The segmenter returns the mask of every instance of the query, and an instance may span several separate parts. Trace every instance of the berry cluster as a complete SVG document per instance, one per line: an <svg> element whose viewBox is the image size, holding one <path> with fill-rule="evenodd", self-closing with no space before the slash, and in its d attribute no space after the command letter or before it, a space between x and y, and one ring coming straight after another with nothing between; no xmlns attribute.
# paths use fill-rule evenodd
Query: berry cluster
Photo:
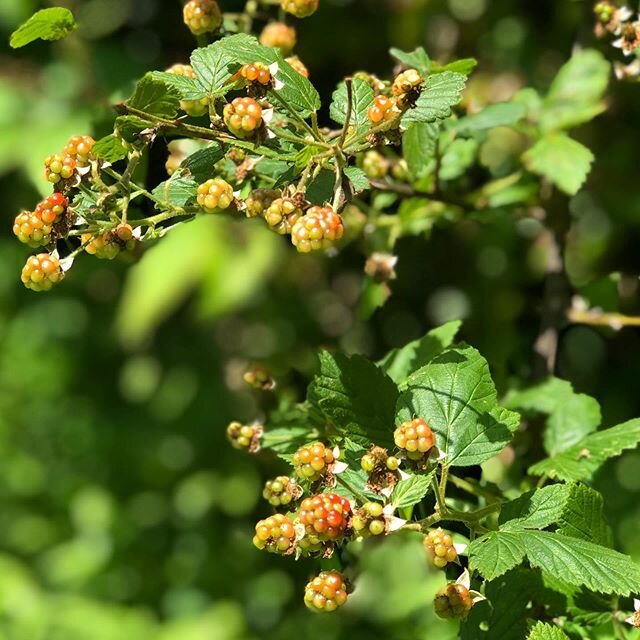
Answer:
<svg viewBox="0 0 640 640"><path fill-rule="evenodd" d="M135 242L133 238L133 229L127 223L119 225L114 229L98 235L94 235L90 233L82 234L81 239L86 252L100 259L112 260L118 256L122 250L132 250L135 246Z"/></svg>
<svg viewBox="0 0 640 640"><path fill-rule="evenodd" d="M394 433L394 442L399 449L406 451L407 457L413 460L419 460L429 454L435 445L435 436L429 425L421 418L416 419L406 422L397 427Z"/></svg>
<svg viewBox="0 0 640 640"><path fill-rule="evenodd" d="M291 53L295 47L297 40L296 32L294 28L282 22L271 22L265 26L260 35L259 40L262 45L279 49L283 55L287 55Z"/></svg>
<svg viewBox="0 0 640 640"><path fill-rule="evenodd" d="M198 117L207 113L209 108L209 101L207 97L197 100L180 100L180 107L184 112L193 117ZM191 65L183 64L174 64L165 71L168 73L195 79L196 75Z"/></svg>
<svg viewBox="0 0 640 640"><path fill-rule="evenodd" d="M281 196L280 191L268 189L254 189L247 197L244 201L245 210L247 217L261 217L269 206Z"/></svg>
<svg viewBox="0 0 640 640"><path fill-rule="evenodd" d="M351 507L348 500L336 494L324 493L311 497L306 498L301 502L299 517L300 521L305 527L306 532L322 541L335 541L348 535L351 525Z"/></svg>
<svg viewBox="0 0 640 640"><path fill-rule="evenodd" d="M38 204L34 212L23 212L16 217L13 227L13 232L20 241L33 247L45 246L51 244L54 225L63 219L67 212L69 201L62 193L56 192Z"/></svg>
<svg viewBox="0 0 640 640"><path fill-rule="evenodd" d="M398 107L396 99L381 95L379 95L374 98L374 102L369 108L367 114L369 120L372 124L377 125L386 122L391 122L399 118L401 112Z"/></svg>
<svg viewBox="0 0 640 640"><path fill-rule="evenodd" d="M338 571L323 571L308 583L305 589L304 601L307 607L313 611L318 612L331 612L344 605L347 600L347 587L343 577Z"/></svg>
<svg viewBox="0 0 640 640"><path fill-rule="evenodd" d="M468 588L464 585L459 583L450 583L438 591L434 600L434 606L436 614L440 617L446 619L464 619L469 613L473 606L473 600Z"/></svg>
<svg viewBox="0 0 640 640"><path fill-rule="evenodd" d="M319 4L319 0L280 0L280 6L284 11L293 15L296 17L301 18L308 17L317 11Z"/></svg>
<svg viewBox="0 0 640 640"><path fill-rule="evenodd" d="M397 104L400 109L405 109L414 105L422 90L424 79L415 69L407 69L395 77L391 88L393 96L396 98Z"/></svg>
<svg viewBox="0 0 640 640"><path fill-rule="evenodd" d="M263 431L261 426L244 425L239 422L234 421L227 426L227 436L232 446L237 449L246 450L250 452L258 451Z"/></svg>
<svg viewBox="0 0 640 640"><path fill-rule="evenodd" d="M361 164L363 170L369 179L380 180L388 175L390 162L381 153L375 150L369 150L362 155Z"/></svg>
<svg viewBox="0 0 640 640"><path fill-rule="evenodd" d="M272 83L272 78L270 70L264 63L256 62L257 63L247 64L242 66L239 72L240 76L248 83L255 83L266 87Z"/></svg>
<svg viewBox="0 0 640 640"><path fill-rule="evenodd" d="M330 207L313 206L294 224L291 230L292 242L299 252L306 253L317 250L328 248L336 241L342 239L344 232L344 228L341 216Z"/></svg>
<svg viewBox="0 0 640 640"><path fill-rule="evenodd" d="M319 479L328 473L335 460L334 455L331 449L320 442L318 442L301 447L294 453L293 460L293 464L296 474L299 478L314 481Z"/></svg>
<svg viewBox="0 0 640 640"><path fill-rule="evenodd" d="M456 562L458 555L452 539L451 535L439 528L429 532L424 539L424 545L431 559L434 566L438 568L442 568L446 567L448 563Z"/></svg>
<svg viewBox="0 0 640 640"><path fill-rule="evenodd" d="M184 22L194 35L202 35L209 32L215 32L222 26L223 18L220 9L216 0L190 0L185 5L183 11Z"/></svg>
<svg viewBox="0 0 640 640"><path fill-rule="evenodd" d="M243 375L244 382L254 389L266 391L272 390L275 386L275 381L271 376L269 371L264 365L252 365Z"/></svg>
<svg viewBox="0 0 640 640"><path fill-rule="evenodd" d="M28 288L34 291L46 291L50 289L64 278L64 274L59 260L56 255L48 253L44 253L30 256L22 270L21 279L24 285Z"/></svg>
<svg viewBox="0 0 640 640"><path fill-rule="evenodd" d="M276 514L256 523L255 534L253 540L253 544L259 549L263 549L269 552L287 555L291 553L295 548L296 544L296 533L294 523L286 516L282 514Z"/></svg>
<svg viewBox="0 0 640 640"><path fill-rule="evenodd" d="M268 226L281 235L290 234L295 223L301 218L303 214L302 210L296 202L290 198L278 198L271 203L264 212L263 216Z"/></svg>
<svg viewBox="0 0 640 640"><path fill-rule="evenodd" d="M352 519L352 523L354 530L357 534L365 536L370 535L376 536L385 533L386 529L386 524L383 512L383 507L380 503L374 502L368 502L363 505L361 509L356 510Z"/></svg>
<svg viewBox="0 0 640 640"><path fill-rule="evenodd" d="M63 156L71 156L75 161L77 167L84 167L88 165L91 159L91 153L95 140L90 136L72 136L69 140L62 153Z"/></svg>
<svg viewBox="0 0 640 640"><path fill-rule="evenodd" d="M207 213L212 213L229 208L234 199L233 188L226 181L221 178L213 178L198 186L197 191L197 204Z"/></svg>
<svg viewBox="0 0 640 640"><path fill-rule="evenodd" d="M230 132L240 138L248 138L254 136L263 124L263 110L261 106L255 99L249 97L235 98L235 99L224 107L223 114L224 121Z"/></svg>
<svg viewBox="0 0 640 640"><path fill-rule="evenodd" d="M301 488L291 479L287 476L279 476L274 479L266 482L262 495L273 507L285 506L295 501L301 494Z"/></svg>
<svg viewBox="0 0 640 640"><path fill-rule="evenodd" d="M66 188L72 185L77 175L77 161L72 155L54 154L46 158L44 165L45 167L45 179L52 184Z"/></svg>

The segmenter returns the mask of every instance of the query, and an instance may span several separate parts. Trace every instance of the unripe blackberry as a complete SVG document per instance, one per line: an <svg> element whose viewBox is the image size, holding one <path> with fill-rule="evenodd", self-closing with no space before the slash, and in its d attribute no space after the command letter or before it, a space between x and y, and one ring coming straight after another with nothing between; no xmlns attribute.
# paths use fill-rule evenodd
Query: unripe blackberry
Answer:
<svg viewBox="0 0 640 640"><path fill-rule="evenodd" d="M200 185L197 190L197 202L202 209L207 213L215 212L219 210L226 209L231 205L234 199L233 188L226 181L221 178L213 178Z"/></svg>
<svg viewBox="0 0 640 640"><path fill-rule="evenodd" d="M295 48L297 39L296 32L294 28L282 22L271 22L265 26L260 35L259 40L262 45L270 47L279 48L282 54L286 56Z"/></svg>
<svg viewBox="0 0 640 640"><path fill-rule="evenodd" d="M306 585L304 599L305 605L314 612L331 612L344 605L347 600L347 587L343 577L338 571L323 571Z"/></svg>
<svg viewBox="0 0 640 640"><path fill-rule="evenodd" d="M394 442L398 448L406 451L409 458L413 460L419 460L429 453L435 445L435 437L429 425L422 418L418 418L406 422L397 427L394 433Z"/></svg>
<svg viewBox="0 0 640 640"><path fill-rule="evenodd" d="M461 584L457 583L450 583L438 591L434 600L434 606L436 614L440 617L446 619L464 619L469 613L473 606L473 600L468 588Z"/></svg>
<svg viewBox="0 0 640 640"><path fill-rule="evenodd" d="M363 536L375 535L380 535L384 533L386 529L386 524L383 512L383 507L380 503L372 502L366 502L361 509L355 511L352 521L353 528L356 533Z"/></svg>
<svg viewBox="0 0 640 640"><path fill-rule="evenodd" d="M284 11L293 15L296 17L301 18L308 17L317 11L319 4L319 0L280 0L280 6Z"/></svg>
<svg viewBox="0 0 640 640"><path fill-rule="evenodd" d="M279 476L274 479L266 482L262 495L271 505L276 507L289 505L302 495L302 489L291 479L287 476Z"/></svg>
<svg viewBox="0 0 640 640"><path fill-rule="evenodd" d="M407 181L409 177L408 166L406 160L400 159L393 163L391 171L392 175L396 180L403 181Z"/></svg>
<svg viewBox="0 0 640 640"><path fill-rule="evenodd" d="M305 78L309 78L309 72L306 66L300 59L298 56L290 56L284 60L296 71Z"/></svg>
<svg viewBox="0 0 640 640"><path fill-rule="evenodd" d="M96 141L90 136L72 136L63 150L63 155L68 155L74 158L78 167L83 167L88 165L91 158L91 150Z"/></svg>
<svg viewBox="0 0 640 640"><path fill-rule="evenodd" d="M263 123L262 116L262 108L258 102L252 98L247 97L236 98L224 107L223 112L224 121L230 132L240 138L247 138L253 136Z"/></svg>
<svg viewBox="0 0 640 640"><path fill-rule="evenodd" d="M134 240L133 228L129 224L125 223L121 223L114 228L114 234L118 239L120 241L125 244L127 249L132 248L131 244Z"/></svg>
<svg viewBox="0 0 640 640"><path fill-rule="evenodd" d="M237 449L252 452L256 451L259 447L263 430L261 426L244 425L239 422L235 421L228 425L227 430L227 437L233 447Z"/></svg>
<svg viewBox="0 0 640 640"><path fill-rule="evenodd" d="M45 161L45 177L48 182L55 185L66 182L70 182L76 175L77 165L75 158L70 155L63 155L55 154L48 157Z"/></svg>
<svg viewBox="0 0 640 640"><path fill-rule="evenodd" d="M372 472L376 468L377 460L375 456L369 453L362 455L361 462L361 468L368 473Z"/></svg>
<svg viewBox="0 0 640 640"><path fill-rule="evenodd" d="M313 206L293 226L291 232L292 242L299 252L305 253L330 247L336 241L342 238L344 230L341 216L330 207Z"/></svg>
<svg viewBox="0 0 640 640"><path fill-rule="evenodd" d="M442 568L446 567L448 563L456 561L458 555L454 545L453 540L451 535L439 528L429 532L424 538L423 543L431 559L434 566L438 568Z"/></svg>
<svg viewBox="0 0 640 640"><path fill-rule="evenodd" d="M264 63L258 62L250 64L246 64L242 66L239 72L242 78L243 78L249 83L254 83L265 86L270 85L272 81L271 73L268 67Z"/></svg>
<svg viewBox="0 0 640 640"><path fill-rule="evenodd" d="M325 475L329 470L329 466L333 464L335 460L332 450L320 442L316 442L309 445L302 446L294 453L292 462L296 474L299 478L314 481L319 479Z"/></svg>
<svg viewBox="0 0 640 640"><path fill-rule="evenodd" d="M15 218L13 226L13 231L19 241L32 247L36 247L45 246L51 243L52 224L45 224L43 220L32 212L27 211L23 211Z"/></svg>
<svg viewBox="0 0 640 640"><path fill-rule="evenodd" d="M390 122L397 119L400 116L401 112L398 108L395 98L391 98L381 95L379 95L374 98L374 102L369 108L367 114L369 120L372 124L377 125L386 122Z"/></svg>
<svg viewBox="0 0 640 640"><path fill-rule="evenodd" d="M414 69L409 69L399 74L394 80L391 89L393 94L396 98L398 107L404 109L414 104L421 92L424 82L423 77Z"/></svg>
<svg viewBox="0 0 640 640"><path fill-rule="evenodd" d="M381 154L375 150L369 150L363 154L362 161L362 168L366 175L371 179L383 179L388 174L389 168L389 161Z"/></svg>
<svg viewBox="0 0 640 640"><path fill-rule="evenodd" d="M612 3L607 0L596 3L594 7L594 12L601 23L605 24L609 23L612 19L617 8Z"/></svg>
<svg viewBox="0 0 640 640"><path fill-rule="evenodd" d="M290 233L294 224L302 217L303 213L300 207L290 198L278 198L272 202L268 208L264 211L263 216L269 227L278 233L282 235Z"/></svg>
<svg viewBox="0 0 640 640"><path fill-rule="evenodd" d="M184 22L194 35L201 35L210 32L215 32L221 27L223 20L221 12L217 2L214 0L191 0L184 6L183 13Z"/></svg>
<svg viewBox="0 0 640 640"><path fill-rule="evenodd" d="M394 471L398 469L399 465L399 459L394 456L389 456L386 460L385 462L386 466L389 470Z"/></svg>
<svg viewBox="0 0 640 640"><path fill-rule="evenodd" d="M315 532L311 533L305 531L305 535L297 541L297 548L301 555L306 556L314 556L324 551L323 543Z"/></svg>
<svg viewBox="0 0 640 640"><path fill-rule="evenodd" d="M243 379L246 384L257 390L272 390L275 386L275 381L271 376L269 371L264 365L252 365L243 375Z"/></svg>
<svg viewBox="0 0 640 640"><path fill-rule="evenodd" d="M301 504L299 517L300 521L305 527L306 532L311 536L315 536L319 541L335 541L347 535L350 529L351 507L348 500L336 494L324 493L304 499Z"/></svg>
<svg viewBox="0 0 640 640"><path fill-rule="evenodd" d="M47 253L42 253L37 255L31 256L28 259L22 270L21 279L25 287L37 292L46 291L50 289L64 278L64 274L59 259L54 255Z"/></svg>
<svg viewBox="0 0 640 640"><path fill-rule="evenodd" d="M294 549L296 545L296 534L294 524L291 519L282 514L276 514L256 523L255 534L253 539L253 543L257 548L265 550L272 553L287 554L291 553Z"/></svg>
<svg viewBox="0 0 640 640"><path fill-rule="evenodd" d="M281 197L281 192L277 190L267 189L254 189L247 197L244 201L246 216L251 218L255 217L262 216L268 207L277 199Z"/></svg>
<svg viewBox="0 0 640 640"><path fill-rule="evenodd" d="M193 117L198 117L207 113L209 108L209 101L207 97L197 100L180 100L180 107L184 112ZM184 76L195 79L196 75L191 65L183 64L175 64L165 70L167 73Z"/></svg>
<svg viewBox="0 0 640 640"><path fill-rule="evenodd" d="M81 235L81 240L87 253L101 259L112 260L117 257L121 250L122 246L117 236L111 231L107 231L99 235L94 235L90 233Z"/></svg>

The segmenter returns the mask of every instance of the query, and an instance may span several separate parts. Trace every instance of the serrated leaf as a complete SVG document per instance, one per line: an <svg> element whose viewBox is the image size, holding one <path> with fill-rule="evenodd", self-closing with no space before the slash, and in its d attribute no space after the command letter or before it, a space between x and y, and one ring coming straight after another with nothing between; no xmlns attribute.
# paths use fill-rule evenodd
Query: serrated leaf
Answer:
<svg viewBox="0 0 640 640"><path fill-rule="evenodd" d="M543 437L546 451L551 455L564 451L598 428L601 421L600 406L595 399L584 394L576 394L570 382L552 377L536 385L524 390L511 392L505 400L505 405L510 408L539 413L549 414Z"/></svg>
<svg viewBox="0 0 640 640"><path fill-rule="evenodd" d="M435 149L438 138L440 127L438 122L430 123L425 123L417 122L410 125L404 133L402 137L402 144L403 156L407 164L410 176L415 181L423 177L429 168L431 162L435 157Z"/></svg>
<svg viewBox="0 0 640 640"><path fill-rule="evenodd" d="M546 531L520 530L522 531L493 531L473 541L469 547L470 569L478 572L487 579L492 580L522 562L525 556L531 565L553 575L562 576L563 581L575 586L584 586L593 591L626 595L640 591L640 568L628 556L602 546L581 539Z"/></svg>
<svg viewBox="0 0 640 640"><path fill-rule="evenodd" d="M426 79L424 88L419 97L414 108L408 110L403 116L401 121L404 126L408 126L411 122L432 122L449 117L451 113L451 107L459 102L467 78L462 74L449 71L440 73L431 75Z"/></svg>
<svg viewBox="0 0 640 640"><path fill-rule="evenodd" d="M394 415L398 391L392 380L372 363L362 356L355 355L350 357L340 354L321 352L319 357L320 361L320 371L314 378L308 390L308 401L321 411L337 432L364 446L369 446L372 442L384 446L391 447L393 443Z"/></svg>
<svg viewBox="0 0 640 640"><path fill-rule="evenodd" d="M305 194L308 201L315 205L322 205L331 201L334 192L335 176L333 172L326 169L322 169L309 184Z"/></svg>
<svg viewBox="0 0 640 640"><path fill-rule="evenodd" d="M353 190L356 194L370 189L371 187L369 179L364 171L358 167L351 166L344 169L344 174L349 180Z"/></svg>
<svg viewBox="0 0 640 640"><path fill-rule="evenodd" d="M271 449L278 453L294 453L300 447L310 443L317 439L317 433L313 430L305 426L288 425L285 427L278 427L266 430L261 441L261 447L264 449Z"/></svg>
<svg viewBox="0 0 640 640"><path fill-rule="evenodd" d="M75 30L78 26L70 9L59 7L53 7L38 11L16 30L12 34L10 40L10 46L13 48L20 48L38 39L50 41L62 39Z"/></svg>
<svg viewBox="0 0 640 640"><path fill-rule="evenodd" d="M526 640L569 640L569 637L558 627L546 623L538 622L533 628Z"/></svg>
<svg viewBox="0 0 640 640"><path fill-rule="evenodd" d="M431 70L432 73L440 73L448 71L459 73L465 76L469 76L470 74L477 65L477 60L474 58L466 58L454 61L453 61L444 65L437 64L433 64Z"/></svg>
<svg viewBox="0 0 640 640"><path fill-rule="evenodd" d="M530 467L528 472L533 475L545 475L567 481L576 480L587 481L607 459L620 455L624 450L635 448L640 441L640 419L634 419L612 428L606 429L590 435L560 454L543 460Z"/></svg>
<svg viewBox="0 0 640 640"><path fill-rule="evenodd" d="M370 123L367 116L367 112L374 99L374 92L372 88L364 79L356 77L352 81L352 108L349 125L353 127L358 131L364 130L370 127ZM333 120L339 124L344 125L347 115L348 99L347 86L345 82L341 82L337 87L333 94L330 109L330 115Z"/></svg>
<svg viewBox="0 0 640 640"><path fill-rule="evenodd" d="M571 485L569 496L558 521L560 526L558 532L568 536L580 538L605 546L611 546L611 531L606 521L604 513L604 501L602 495L592 488L582 484Z"/></svg>
<svg viewBox="0 0 640 640"><path fill-rule="evenodd" d="M378 364L396 384L401 385L410 374L428 363L436 356L452 344L462 324L460 320L454 320L431 330L424 336L407 344L403 348L391 350Z"/></svg>
<svg viewBox="0 0 640 640"><path fill-rule="evenodd" d="M463 175L474 163L479 145L478 141L473 138L466 139L462 138L457 138L447 146L442 155L439 176L443 180L453 180Z"/></svg>
<svg viewBox="0 0 640 640"><path fill-rule="evenodd" d="M176 207L183 207L196 197L198 183L190 177L185 177L176 173L168 180L159 184L153 191L153 195L167 202Z"/></svg>
<svg viewBox="0 0 640 640"><path fill-rule="evenodd" d="M435 472L435 469L424 475L413 475L397 483L393 491L390 502L397 509L411 507L420 502L429 492Z"/></svg>
<svg viewBox="0 0 640 640"><path fill-rule="evenodd" d="M112 134L97 141L92 148L92 153L97 157L107 162L112 163L122 159L126 157L128 152L124 146L121 139Z"/></svg>
<svg viewBox="0 0 640 640"><path fill-rule="evenodd" d="M488 580L494 580L523 562L525 555L525 549L519 533L500 531L490 533L471 542L467 550L469 555L469 567L471 571L476 571Z"/></svg>
<svg viewBox="0 0 640 640"><path fill-rule="evenodd" d="M162 82L153 79L151 74L146 74L137 84L133 95L127 102L128 106L152 115L168 118L172 118L176 117L179 106L179 95L176 89L172 87L168 87Z"/></svg>
<svg viewBox="0 0 640 640"><path fill-rule="evenodd" d="M496 390L486 360L473 348L467 345L460 345L446 350L408 378L398 402L397 422L422 417L429 423L436 434L437 444L445 454L447 464L455 466L467 466L479 464L498 453L508 444L519 423L519 415L498 406Z"/></svg>
<svg viewBox="0 0 640 640"><path fill-rule="evenodd" d="M398 62L406 66L407 67L416 69L422 76L426 76L430 73L431 63L430 58L423 47L419 47L411 52L405 52L396 48L390 48L390 55Z"/></svg>
<svg viewBox="0 0 640 640"><path fill-rule="evenodd" d="M206 47L196 49L191 55L190 62L196 76L196 82L207 95L213 98L223 96L235 86L230 81L239 64L233 65L233 59L225 49L221 48L221 43L227 39L223 39Z"/></svg>
<svg viewBox="0 0 640 640"><path fill-rule="evenodd" d="M479 112L469 116L462 118L454 125L454 129L461 134L470 134L501 126L512 126L519 122L526 114L526 109L524 105L518 103L507 102L489 105Z"/></svg>
<svg viewBox="0 0 640 640"><path fill-rule="evenodd" d="M367 501L377 501L381 498L375 493L366 487L368 476L366 472L361 469L348 468L341 473L336 475L336 483L332 490L334 492L349 499L355 503L361 503Z"/></svg>
<svg viewBox="0 0 640 640"><path fill-rule="evenodd" d="M226 57L227 61L238 66L254 62L260 62L270 65L277 62L278 68L275 74L275 78L282 86L273 93L280 96L291 106L304 116L319 109L321 105L319 94L307 78L300 74L284 60L279 50L261 45L255 37L244 34L236 34L221 39L206 49L216 49ZM195 66L192 57L192 65L200 81L201 69Z"/></svg>
<svg viewBox="0 0 640 640"><path fill-rule="evenodd" d="M523 154L522 159L526 167L532 172L547 178L550 182L569 195L575 195L581 187L589 174L594 157L590 150L578 142L561 133L550 133L541 138L534 146Z"/></svg>
<svg viewBox="0 0 640 640"><path fill-rule="evenodd" d="M139 141L139 134L143 131L150 129L150 123L142 118L135 116L120 116L116 118L115 125L115 129L119 136L127 142L134 143Z"/></svg>
<svg viewBox="0 0 640 640"><path fill-rule="evenodd" d="M542 529L557 522L561 519L572 489L571 485L558 484L527 492L518 498L504 504L501 510L499 521L501 530L510 531L526 528L533 528Z"/></svg>
<svg viewBox="0 0 640 640"><path fill-rule="evenodd" d="M150 74L154 80L161 82L167 86L173 87L184 100L199 100L205 97L207 93L203 87L196 79L175 73L154 71Z"/></svg>
<svg viewBox="0 0 640 640"><path fill-rule="evenodd" d="M567 129L591 120L606 108L602 100L607 87L610 75L610 65L600 52L590 49L575 52L571 58L558 72L542 105L540 124L543 131Z"/></svg>
<svg viewBox="0 0 640 640"><path fill-rule="evenodd" d="M196 182L201 183L212 177L215 171L215 164L221 160L224 156L224 151L219 143L213 142L206 147L196 151L187 157L181 164L181 168L188 171Z"/></svg>

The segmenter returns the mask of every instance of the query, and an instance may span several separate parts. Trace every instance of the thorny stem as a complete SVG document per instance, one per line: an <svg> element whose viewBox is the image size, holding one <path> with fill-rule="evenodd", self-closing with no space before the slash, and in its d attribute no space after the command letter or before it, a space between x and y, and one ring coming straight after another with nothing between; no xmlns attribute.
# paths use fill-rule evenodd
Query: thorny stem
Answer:
<svg viewBox="0 0 640 640"><path fill-rule="evenodd" d="M299 124L312 136L314 140L324 143L324 141L320 135L316 133L312 127L300 115L289 103L289 102L274 90L269 90L269 95L288 111L294 120Z"/></svg>

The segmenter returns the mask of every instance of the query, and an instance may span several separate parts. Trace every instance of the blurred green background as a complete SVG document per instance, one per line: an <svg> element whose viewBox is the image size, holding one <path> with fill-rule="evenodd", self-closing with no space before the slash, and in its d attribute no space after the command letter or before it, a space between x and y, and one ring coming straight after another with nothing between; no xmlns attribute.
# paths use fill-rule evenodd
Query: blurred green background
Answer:
<svg viewBox="0 0 640 640"><path fill-rule="evenodd" d="M1 0L0 5L0 186L3 222L0 233L0 640L234 640L260 638L454 638L457 628L434 619L429 600L443 579L421 564L420 541L408 535L367 547L360 562L360 588L343 614L316 618L302 607L302 586L318 565L258 553L250 543L254 522L268 511L258 500L263 480L285 469L270 455L249 458L230 449L223 433L230 419L253 420L259 407L240 379L248 362L265 360L301 399L319 346L337 346L376 357L446 320L465 318L463 336L487 355L502 391L531 380L544 277L545 236L535 218L497 215L489 220L436 226L430 234L400 241L400 262L391 300L367 322L357 312L364 257L352 246L335 258L301 257L258 225L204 220L182 226L149 250L136 265L82 258L61 286L47 296L24 290L18 276L28 252L12 237L12 220L22 208L31 208L48 187L41 176L43 157L58 150L72 134L104 135L110 129L110 102L126 96L141 73L187 59L194 42L182 22L178 0L82 0L66 2L82 25L76 35L57 43L36 43L16 53L7 47L9 33L44 3L33 0ZM590 2L546 0L322 0L318 15L299 23L299 53L326 101L341 77L359 68L389 74L388 48L424 45L433 57L475 56L480 62L466 98L467 107L505 99L523 85L544 89L577 42L594 47ZM611 83L609 112L577 133L598 158L586 188L569 203L573 221L566 260L574 288L607 309L639 314L638 286L640 218L636 127L640 114L637 86ZM569 326L562 332L557 373L600 400L606 426L640 415L640 333ZM640 453L630 453L608 465L596 480L606 499L618 547L640 561ZM164 149L160 142L150 160L152 180L161 180ZM506 133L483 150L488 163L500 161ZM222 0L223 10L236 10L240 3Z"/></svg>

